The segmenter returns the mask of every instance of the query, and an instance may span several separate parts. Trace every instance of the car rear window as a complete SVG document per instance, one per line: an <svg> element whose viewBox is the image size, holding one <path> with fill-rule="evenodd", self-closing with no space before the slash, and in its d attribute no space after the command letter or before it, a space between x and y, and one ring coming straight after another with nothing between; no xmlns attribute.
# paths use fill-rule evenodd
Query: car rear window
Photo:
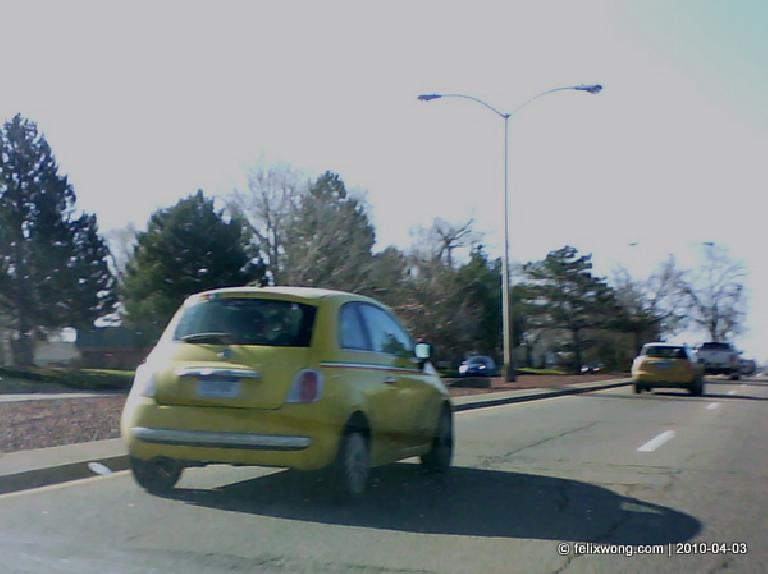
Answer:
<svg viewBox="0 0 768 574"><path fill-rule="evenodd" d="M674 358L687 358L687 355L683 347L659 346L650 346L645 348L644 355L651 357Z"/></svg>
<svg viewBox="0 0 768 574"><path fill-rule="evenodd" d="M730 346L728 343L716 342L708 342L701 345L700 350L720 350L725 351L730 350Z"/></svg>
<svg viewBox="0 0 768 574"><path fill-rule="evenodd" d="M310 345L316 310L314 306L288 301L247 298L209 299L195 303L184 309L173 335L174 341L197 334L221 333L226 335L226 342L230 344L293 347L306 347Z"/></svg>

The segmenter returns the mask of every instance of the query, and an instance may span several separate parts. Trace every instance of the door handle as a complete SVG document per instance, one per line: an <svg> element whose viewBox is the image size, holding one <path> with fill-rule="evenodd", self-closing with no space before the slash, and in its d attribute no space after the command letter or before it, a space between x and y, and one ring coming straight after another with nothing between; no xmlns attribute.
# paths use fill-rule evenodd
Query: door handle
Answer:
<svg viewBox="0 0 768 574"><path fill-rule="evenodd" d="M386 384L393 384L397 382L397 378L393 377L386 377L383 382Z"/></svg>

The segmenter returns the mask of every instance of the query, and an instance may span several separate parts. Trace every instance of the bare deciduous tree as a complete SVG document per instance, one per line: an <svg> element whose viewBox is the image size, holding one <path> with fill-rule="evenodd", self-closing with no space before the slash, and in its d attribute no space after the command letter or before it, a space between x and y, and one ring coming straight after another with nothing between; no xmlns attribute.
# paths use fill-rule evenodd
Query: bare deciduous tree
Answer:
<svg viewBox="0 0 768 574"><path fill-rule="evenodd" d="M658 338L662 335L674 333L683 326L688 308L688 298L683 289L683 273L677 266L672 256L660 265L658 270L645 279L637 279L631 276L628 270L622 267L614 271L612 281L620 311L615 324L616 328L621 331L633 334L635 341L635 352L639 353L642 344L648 340Z"/></svg>
<svg viewBox="0 0 768 574"><path fill-rule="evenodd" d="M445 263L449 268L453 268L453 252L457 250L478 242L481 234L472 230L473 219L461 224L452 223L438 217L434 219L430 228L419 227L411 233L419 244L414 248L422 258L428 254L431 258L442 261L445 256Z"/></svg>
<svg viewBox="0 0 768 574"><path fill-rule="evenodd" d="M703 264L697 269L688 272L682 283L682 290L689 299L690 317L697 325L706 330L712 341L724 341L742 331L745 314L746 297L743 282L746 274L743 264L730 258L726 249L709 243L705 248Z"/></svg>
<svg viewBox="0 0 768 574"><path fill-rule="evenodd" d="M285 251L285 239L292 212L296 209L301 196L306 193L307 186L302 183L302 176L300 172L289 167L258 168L252 171L248 178L248 191L235 190L226 200L230 210L244 215L251 231L256 240L256 246L259 253L264 259L274 284L279 284L284 270L283 259Z"/></svg>

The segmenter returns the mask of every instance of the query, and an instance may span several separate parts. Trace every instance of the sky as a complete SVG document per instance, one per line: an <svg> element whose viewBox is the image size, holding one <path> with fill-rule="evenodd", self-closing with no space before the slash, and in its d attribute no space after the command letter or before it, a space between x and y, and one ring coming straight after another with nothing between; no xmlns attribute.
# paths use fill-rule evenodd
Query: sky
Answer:
<svg viewBox="0 0 768 574"><path fill-rule="evenodd" d="M484 2L141 2L0 2L4 48L0 120L19 112L36 121L76 190L79 208L97 214L103 232L133 223L141 230L150 214L201 188L219 197L244 184L246 173L255 166L288 165L314 176L331 169L366 197L377 232L377 247L411 245L413 227L428 226L436 216L456 223L472 219L491 255L500 255L503 242L504 120L474 102L458 99L418 102L420 92L461 93L481 98L502 111L511 111L542 90L583 83L601 83L605 90L597 95L567 90L542 97L510 117L510 257L517 262L535 260L568 243L592 255L596 272L606 275L621 264L640 278L671 253L684 265L696 265L702 241L715 241L746 266L749 309L746 334L735 340L747 355L768 361L768 270L759 231L766 215L768 128L768 37L762 28L768 17L768 3L747 0ZM702 333L683 333L680 338L693 344L704 339Z"/></svg>

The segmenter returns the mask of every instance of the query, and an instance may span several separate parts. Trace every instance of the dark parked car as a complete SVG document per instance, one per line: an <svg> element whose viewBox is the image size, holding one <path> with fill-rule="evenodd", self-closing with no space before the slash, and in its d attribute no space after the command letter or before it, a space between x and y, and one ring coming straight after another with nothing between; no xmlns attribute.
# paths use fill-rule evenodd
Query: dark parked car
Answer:
<svg viewBox="0 0 768 574"><path fill-rule="evenodd" d="M496 365L493 359L487 356L472 356L465 360L459 367L459 375L462 377L480 377L484 376L493 377L498 376L498 373Z"/></svg>
<svg viewBox="0 0 768 574"><path fill-rule="evenodd" d="M594 374L602 372L604 366L600 363L590 363L582 366L581 369L581 374Z"/></svg>

